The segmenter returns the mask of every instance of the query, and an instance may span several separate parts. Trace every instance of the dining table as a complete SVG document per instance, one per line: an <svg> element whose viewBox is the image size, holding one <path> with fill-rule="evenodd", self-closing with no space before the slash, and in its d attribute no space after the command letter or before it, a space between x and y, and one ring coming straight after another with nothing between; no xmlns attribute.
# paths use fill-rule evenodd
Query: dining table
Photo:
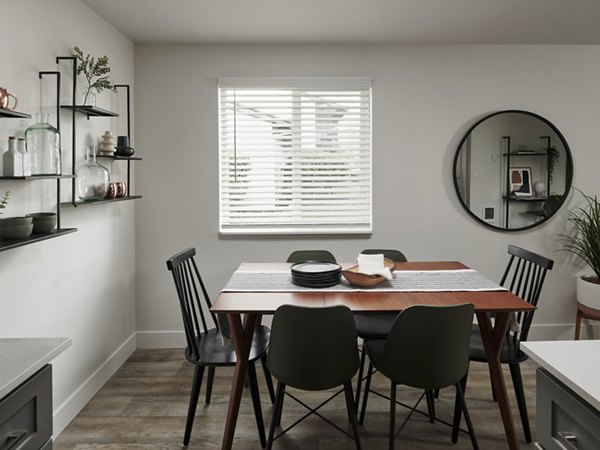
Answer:
<svg viewBox="0 0 600 450"><path fill-rule="evenodd" d="M339 285L326 288L309 288L292 285L290 263L242 263L234 273L211 307L212 313L226 314L230 328L230 333L237 356L221 449L228 450L232 448L254 330L261 321L263 315L273 314L278 307L285 304L309 307L324 307L343 304L355 312L366 313L399 312L414 304L440 306L455 305L468 302L473 304L488 362L491 380L506 435L508 448L515 450L519 448L500 360L500 352L514 313L530 311L536 308L459 261L429 261L424 262L400 262L394 264L394 283L385 282L370 288L358 288L351 285L342 277ZM356 264L342 264L342 268L347 268Z"/></svg>

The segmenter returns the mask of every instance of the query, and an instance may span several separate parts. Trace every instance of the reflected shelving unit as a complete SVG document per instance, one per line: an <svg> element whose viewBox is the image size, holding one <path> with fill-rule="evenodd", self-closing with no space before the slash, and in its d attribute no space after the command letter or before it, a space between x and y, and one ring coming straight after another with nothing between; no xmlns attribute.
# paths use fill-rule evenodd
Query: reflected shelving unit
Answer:
<svg viewBox="0 0 600 450"><path fill-rule="evenodd" d="M60 108L72 111L72 165L73 171L72 194L71 201L63 204L75 206L107 203L140 199L142 195L131 195L131 161L141 161L143 158L135 157L129 157L114 155L105 155L97 154L96 159L106 159L114 161L127 161L127 166L126 187L127 191L125 196L112 199L105 199L93 201L78 201L76 195L75 168L77 167L76 148L76 114L82 114L86 115L88 120L91 118L108 117L119 117L118 113L94 106L82 105L76 105L77 79L77 62L74 56L67 57L56 57L57 64L64 59L72 62L72 105L64 105ZM130 86L123 84L114 84L115 89L125 88L127 96L127 135L131 142L130 101Z"/></svg>
<svg viewBox="0 0 600 450"><path fill-rule="evenodd" d="M549 155L548 150L551 145L550 136L540 136L540 138L547 141L546 147L535 151L523 151L511 152L511 136L504 136L501 138L507 142L507 151L501 155L505 161L505 182L506 186L504 195L501 197L504 201L505 216L504 220L506 228L509 228L510 220L510 202L528 204L526 203L544 202L548 200L548 192L550 192L550 177L548 169L548 159ZM516 161L523 160L530 157L529 162L536 161L538 171L545 172L546 187L546 191L545 195L531 196L514 196L511 190L511 176L510 174L512 166L511 160ZM534 217L543 217L540 213L542 209L539 208L534 211L529 211L524 213ZM529 180L532 191L533 189L533 180Z"/></svg>

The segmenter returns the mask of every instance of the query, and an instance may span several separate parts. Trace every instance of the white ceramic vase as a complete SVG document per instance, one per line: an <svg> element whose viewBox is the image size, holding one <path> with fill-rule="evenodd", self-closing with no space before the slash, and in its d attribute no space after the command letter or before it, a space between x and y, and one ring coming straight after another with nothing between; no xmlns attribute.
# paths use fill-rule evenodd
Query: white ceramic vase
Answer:
<svg viewBox="0 0 600 450"><path fill-rule="evenodd" d="M585 281L581 276L577 278L576 292L578 302L590 308L600 311L600 284L597 284Z"/></svg>

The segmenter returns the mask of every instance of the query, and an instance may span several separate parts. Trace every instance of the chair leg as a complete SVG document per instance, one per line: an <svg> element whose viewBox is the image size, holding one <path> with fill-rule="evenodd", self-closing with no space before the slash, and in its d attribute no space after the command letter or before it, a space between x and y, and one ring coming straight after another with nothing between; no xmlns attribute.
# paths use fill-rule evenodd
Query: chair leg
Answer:
<svg viewBox="0 0 600 450"><path fill-rule="evenodd" d="M275 428L278 424L278 420L280 420L280 411L283 405L283 399L285 395L285 385L278 381L274 407L270 427L267 443L267 450L271 450L274 438Z"/></svg>
<svg viewBox="0 0 600 450"><path fill-rule="evenodd" d="M365 384L363 396L363 400L358 423L361 425L364 423L364 419L367 405L368 397L370 389L373 370L373 366L370 361L367 374L367 378Z"/></svg>
<svg viewBox="0 0 600 450"><path fill-rule="evenodd" d="M389 450L394 450L395 446L395 426L396 404L396 383L391 382L390 407L389 435Z"/></svg>
<svg viewBox="0 0 600 450"><path fill-rule="evenodd" d="M436 414L435 411L434 394L434 390L426 390L426 398L428 411L429 419L430 423L434 423L435 418Z"/></svg>
<svg viewBox="0 0 600 450"><path fill-rule="evenodd" d="M208 405L210 404L212 390L213 382L214 378L215 368L214 366L210 366L208 371L207 384L206 392L205 397L205 404Z"/></svg>
<svg viewBox="0 0 600 450"><path fill-rule="evenodd" d="M347 408L348 418L351 424L353 431L357 450L362 450L362 448L358 428L356 413L355 404L353 398L352 390L352 386L350 381L346 382L348 383L344 383L344 388L346 403Z"/></svg>
<svg viewBox="0 0 600 450"><path fill-rule="evenodd" d="M517 362L516 364L509 364L510 371L520 414L526 441L530 444L532 441L527 409L522 380L520 366Z"/></svg>
<svg viewBox="0 0 600 450"><path fill-rule="evenodd" d="M452 443L456 443L458 439L458 435L460 426L462 409L458 391L457 391L455 399L454 415L453 420ZM460 381L461 393L463 394L463 398L466 391L467 380L468 376L468 371Z"/></svg>
<svg viewBox="0 0 600 450"><path fill-rule="evenodd" d="M248 366L248 375L250 387L253 406L256 418L256 421L258 429L260 442L262 448L266 448L266 441L263 418L259 392L258 387L255 364L251 362Z"/></svg>
<svg viewBox="0 0 600 450"><path fill-rule="evenodd" d="M198 399L202 382L203 375L204 371L204 366L196 365L195 370L190 396L187 419L183 442L184 446L188 445L190 440Z"/></svg>
<svg viewBox="0 0 600 450"><path fill-rule="evenodd" d="M458 402L460 402L460 408L464 412L465 419L471 440L472 445L474 450L479 450L478 444L472 423L468 410L464 396L463 390L461 384L462 380L456 384L457 398Z"/></svg>
<svg viewBox="0 0 600 450"><path fill-rule="evenodd" d="M364 367L366 360L366 350L364 347L364 340L363 343L363 347L361 352L361 356L358 374L357 381L356 391L354 403L356 412L358 413L362 381L364 371Z"/></svg>
<svg viewBox="0 0 600 450"><path fill-rule="evenodd" d="M261 363L266 382L269 395L271 401L271 405L275 403L275 396L273 384L271 375L266 363L267 356L265 352L261 358Z"/></svg>

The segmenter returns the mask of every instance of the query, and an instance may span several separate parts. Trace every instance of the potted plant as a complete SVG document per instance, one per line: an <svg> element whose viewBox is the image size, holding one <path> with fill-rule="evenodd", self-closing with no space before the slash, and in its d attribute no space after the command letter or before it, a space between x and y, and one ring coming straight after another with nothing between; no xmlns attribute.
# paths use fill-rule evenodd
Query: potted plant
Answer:
<svg viewBox="0 0 600 450"><path fill-rule="evenodd" d="M3 194L2 199L1 201L0 199L0 209L4 209L6 206L7 205L10 194L10 191L7 191ZM0 214L2 214L2 211L0 211Z"/></svg>
<svg viewBox="0 0 600 450"><path fill-rule="evenodd" d="M83 52L79 47L75 46L73 51L77 61L77 75L83 75L86 81L87 85L82 96L83 105L95 106L95 95L91 92L93 88L99 93L104 89L116 91L116 89L109 79L110 68L108 64L108 56L103 56L97 59L88 54L84 56Z"/></svg>
<svg viewBox="0 0 600 450"><path fill-rule="evenodd" d="M589 196L578 190L586 202L583 207L578 207L568 213L568 221L573 226L572 234L560 234L560 239L564 244L562 250L570 252L583 260L593 270L593 275L584 275L577 278L577 302L595 310L600 310L600 203L597 196Z"/></svg>

